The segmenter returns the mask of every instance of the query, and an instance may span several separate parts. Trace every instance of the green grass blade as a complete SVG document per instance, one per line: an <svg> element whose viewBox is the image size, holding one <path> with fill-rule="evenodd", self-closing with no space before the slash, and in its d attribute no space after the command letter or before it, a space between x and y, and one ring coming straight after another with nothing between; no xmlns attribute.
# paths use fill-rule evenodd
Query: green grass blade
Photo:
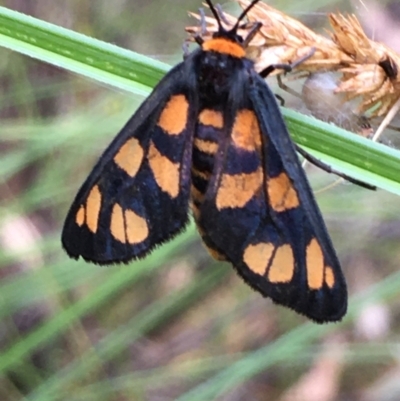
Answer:
<svg viewBox="0 0 400 401"><path fill-rule="evenodd" d="M141 94L147 94L169 68L167 65L141 55L31 17L0 7L0 45L38 59L83 75L115 87ZM400 195L400 175L396 173L400 168L400 152L362 138L329 124L313 119L287 109L284 113L291 133L295 141L307 147L316 155L344 173Z"/></svg>
<svg viewBox="0 0 400 401"><path fill-rule="evenodd" d="M400 196L400 151L351 133L341 128L304 115L289 109L283 110L288 127L295 141L306 148L314 155L320 158L333 167L353 177L394 193Z"/></svg>
<svg viewBox="0 0 400 401"><path fill-rule="evenodd" d="M85 76L109 85L143 95L147 95L150 90L169 69L167 65L150 58L92 38L6 8L0 6L0 45L7 48Z"/></svg>

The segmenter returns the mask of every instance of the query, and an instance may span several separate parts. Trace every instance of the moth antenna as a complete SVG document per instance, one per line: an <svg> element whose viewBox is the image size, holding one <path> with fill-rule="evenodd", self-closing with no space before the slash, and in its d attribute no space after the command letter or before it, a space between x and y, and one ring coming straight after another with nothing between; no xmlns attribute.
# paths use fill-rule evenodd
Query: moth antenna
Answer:
<svg viewBox="0 0 400 401"><path fill-rule="evenodd" d="M217 21L219 30L223 29L221 22L220 17L216 9L212 3L211 0L206 0L206 2L208 5L216 20Z"/></svg>
<svg viewBox="0 0 400 401"><path fill-rule="evenodd" d="M242 12L238 18L236 23L232 29L231 31L234 32L239 28L239 24L240 22L247 14L254 5L260 1L258 0L253 0ZM207 0L207 3L209 3L209 0ZM220 23L219 20L218 23Z"/></svg>

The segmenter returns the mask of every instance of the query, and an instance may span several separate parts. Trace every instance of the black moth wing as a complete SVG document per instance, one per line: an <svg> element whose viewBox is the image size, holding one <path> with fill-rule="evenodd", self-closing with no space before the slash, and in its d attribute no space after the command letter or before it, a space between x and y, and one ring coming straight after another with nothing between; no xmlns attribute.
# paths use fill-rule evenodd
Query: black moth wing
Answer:
<svg viewBox="0 0 400 401"><path fill-rule="evenodd" d="M289 289L291 301L294 309L319 322L340 320L345 314L347 310L347 286L337 256L321 214L284 122L276 101L267 102L274 96L262 78L254 73L254 84L252 85L251 96L254 108L259 120L262 136L270 155L264 158L265 168L269 175L273 176L275 152L280 156L283 169L288 176L299 199L299 207L281 214L270 209L271 216L274 221L286 222L285 213L290 214L298 231L294 230L291 223L288 231L291 235L290 243L295 253L299 271L295 274L293 282L296 289ZM322 268L321 282L311 284L314 275L319 276L318 267ZM262 112L264 104L268 105L269 112L268 116ZM313 263L319 265L319 252L324 266L314 266Z"/></svg>
<svg viewBox="0 0 400 401"><path fill-rule="evenodd" d="M206 244L220 255L230 261L242 277L250 286L275 302L288 307L320 323L340 320L347 311L347 293L345 281L334 249L315 200L288 133L274 95L260 76L254 71L249 71L248 79L244 79L240 90L242 102L224 113L233 120L244 108L257 119L260 132L260 146L252 150L240 148L233 143L231 135L225 151L225 161L216 160L212 178L199 214L198 223ZM235 123L227 122L231 127Z"/></svg>
<svg viewBox="0 0 400 401"><path fill-rule="evenodd" d="M157 245L167 241L183 229L188 220L188 207L190 184L190 172L193 135L197 112L197 83L189 60L178 64L161 80L150 95L126 124L105 151L80 189L67 215L62 234L62 243L69 256L78 259L81 255L85 260L100 264L126 262L131 259L145 256Z"/></svg>

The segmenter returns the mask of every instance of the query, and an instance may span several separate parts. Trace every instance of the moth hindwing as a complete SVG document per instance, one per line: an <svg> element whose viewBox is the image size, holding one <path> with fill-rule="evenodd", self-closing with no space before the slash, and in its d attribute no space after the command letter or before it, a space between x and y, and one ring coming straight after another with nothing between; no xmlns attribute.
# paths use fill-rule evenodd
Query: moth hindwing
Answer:
<svg viewBox="0 0 400 401"><path fill-rule="evenodd" d="M259 0L253 0L230 30L222 28L219 15L211 3L206 0L219 24L219 31L209 40L195 39L201 45L166 75L105 151L76 196L67 216L62 235L62 243L69 256L100 264L124 262L145 256L156 246L170 239L185 228L190 207L201 236L212 256L231 263L245 282L261 294L318 322L339 321L345 313L347 306L346 284L335 252L318 208L286 128L274 95L244 53L249 39L239 37L237 31L241 20Z"/></svg>

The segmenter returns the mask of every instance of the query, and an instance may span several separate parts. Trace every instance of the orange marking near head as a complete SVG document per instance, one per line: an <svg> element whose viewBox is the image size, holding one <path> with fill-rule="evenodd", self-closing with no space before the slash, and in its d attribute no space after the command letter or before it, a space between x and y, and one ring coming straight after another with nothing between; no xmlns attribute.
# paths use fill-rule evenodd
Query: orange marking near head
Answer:
<svg viewBox="0 0 400 401"><path fill-rule="evenodd" d="M325 282L328 286L329 288L333 288L333 287L335 283L335 277L333 271L333 270L330 266L326 266L328 267L325 267Z"/></svg>
<svg viewBox="0 0 400 401"><path fill-rule="evenodd" d="M136 138L131 138L126 141L121 147L118 152L114 157L114 162L131 177L135 176L143 160L144 152L139 142Z"/></svg>
<svg viewBox="0 0 400 401"><path fill-rule="evenodd" d="M308 245L306 249L306 258L307 276L307 280L309 288L315 290L319 290L323 286L324 278L324 256L321 248L317 240L313 238Z"/></svg>
<svg viewBox="0 0 400 401"><path fill-rule="evenodd" d="M278 212L282 212L290 209L298 207L300 203L296 192L293 186L288 177L285 173L281 173L279 176L272 178L267 178L267 190L269 198L270 205L274 210Z"/></svg>
<svg viewBox="0 0 400 401"><path fill-rule="evenodd" d="M111 233L114 238L122 243L126 243L125 223L124 220L123 210L120 205L116 204L113 207L111 217L110 231Z"/></svg>
<svg viewBox="0 0 400 401"><path fill-rule="evenodd" d="M142 217L137 214L132 210L127 209L124 213L125 220L126 226L126 234L127 242L131 244L137 244L144 241L148 237L149 231L148 225L146 220Z"/></svg>
<svg viewBox="0 0 400 401"><path fill-rule="evenodd" d="M291 281L293 277L295 268L295 262L293 253L292 248L289 244L286 244L281 246L277 249L272 263L268 271L268 278L271 283L287 283Z"/></svg>
<svg viewBox="0 0 400 401"><path fill-rule="evenodd" d="M200 123L207 126L211 126L218 129L222 129L223 127L223 117L221 112L210 109L204 109L199 115L198 120Z"/></svg>
<svg viewBox="0 0 400 401"><path fill-rule="evenodd" d="M78 212L76 213L75 220L77 225L81 227L85 222L85 210L84 206L81 205L79 208Z"/></svg>
<svg viewBox="0 0 400 401"><path fill-rule="evenodd" d="M218 190L216 198L216 205L219 210L225 208L242 208L258 191L262 184L263 178L263 173L261 167L253 173L232 175L226 174L223 175Z"/></svg>
<svg viewBox="0 0 400 401"><path fill-rule="evenodd" d="M159 187L165 192L169 194L172 198L176 198L179 193L179 188L180 178L179 173L180 163L174 163L167 158L168 157L162 155L155 146L153 142L151 142L149 148L148 154L148 158L149 164L154 176L156 182Z"/></svg>
<svg viewBox="0 0 400 401"><path fill-rule="evenodd" d="M261 135L256 115L250 110L244 109L239 111L236 115L232 131L231 137L233 142L235 146L243 149L249 151L254 151L261 147Z"/></svg>
<svg viewBox="0 0 400 401"><path fill-rule="evenodd" d="M239 44L224 38L216 38L205 41L202 45L202 51L213 51L219 53L228 55L237 58L244 58L246 55L244 48Z"/></svg>
<svg viewBox="0 0 400 401"><path fill-rule="evenodd" d="M194 142L194 146L201 152L213 155L217 152L218 148L218 144L214 142L200 139L199 138L195 138Z"/></svg>
<svg viewBox="0 0 400 401"><path fill-rule="evenodd" d="M100 214L102 197L99 187L96 184L91 190L86 201L86 224L89 230L93 233L97 233L99 214Z"/></svg>
<svg viewBox="0 0 400 401"><path fill-rule="evenodd" d="M166 105L163 110L158 121L157 125L162 129L169 135L178 135L182 133L187 124L189 104L185 96L183 95L176 95L171 97L171 98Z"/></svg>
<svg viewBox="0 0 400 401"><path fill-rule="evenodd" d="M261 242L253 245L248 245L243 254L243 260L251 271L260 275L264 275L270 259L275 248L273 244Z"/></svg>

